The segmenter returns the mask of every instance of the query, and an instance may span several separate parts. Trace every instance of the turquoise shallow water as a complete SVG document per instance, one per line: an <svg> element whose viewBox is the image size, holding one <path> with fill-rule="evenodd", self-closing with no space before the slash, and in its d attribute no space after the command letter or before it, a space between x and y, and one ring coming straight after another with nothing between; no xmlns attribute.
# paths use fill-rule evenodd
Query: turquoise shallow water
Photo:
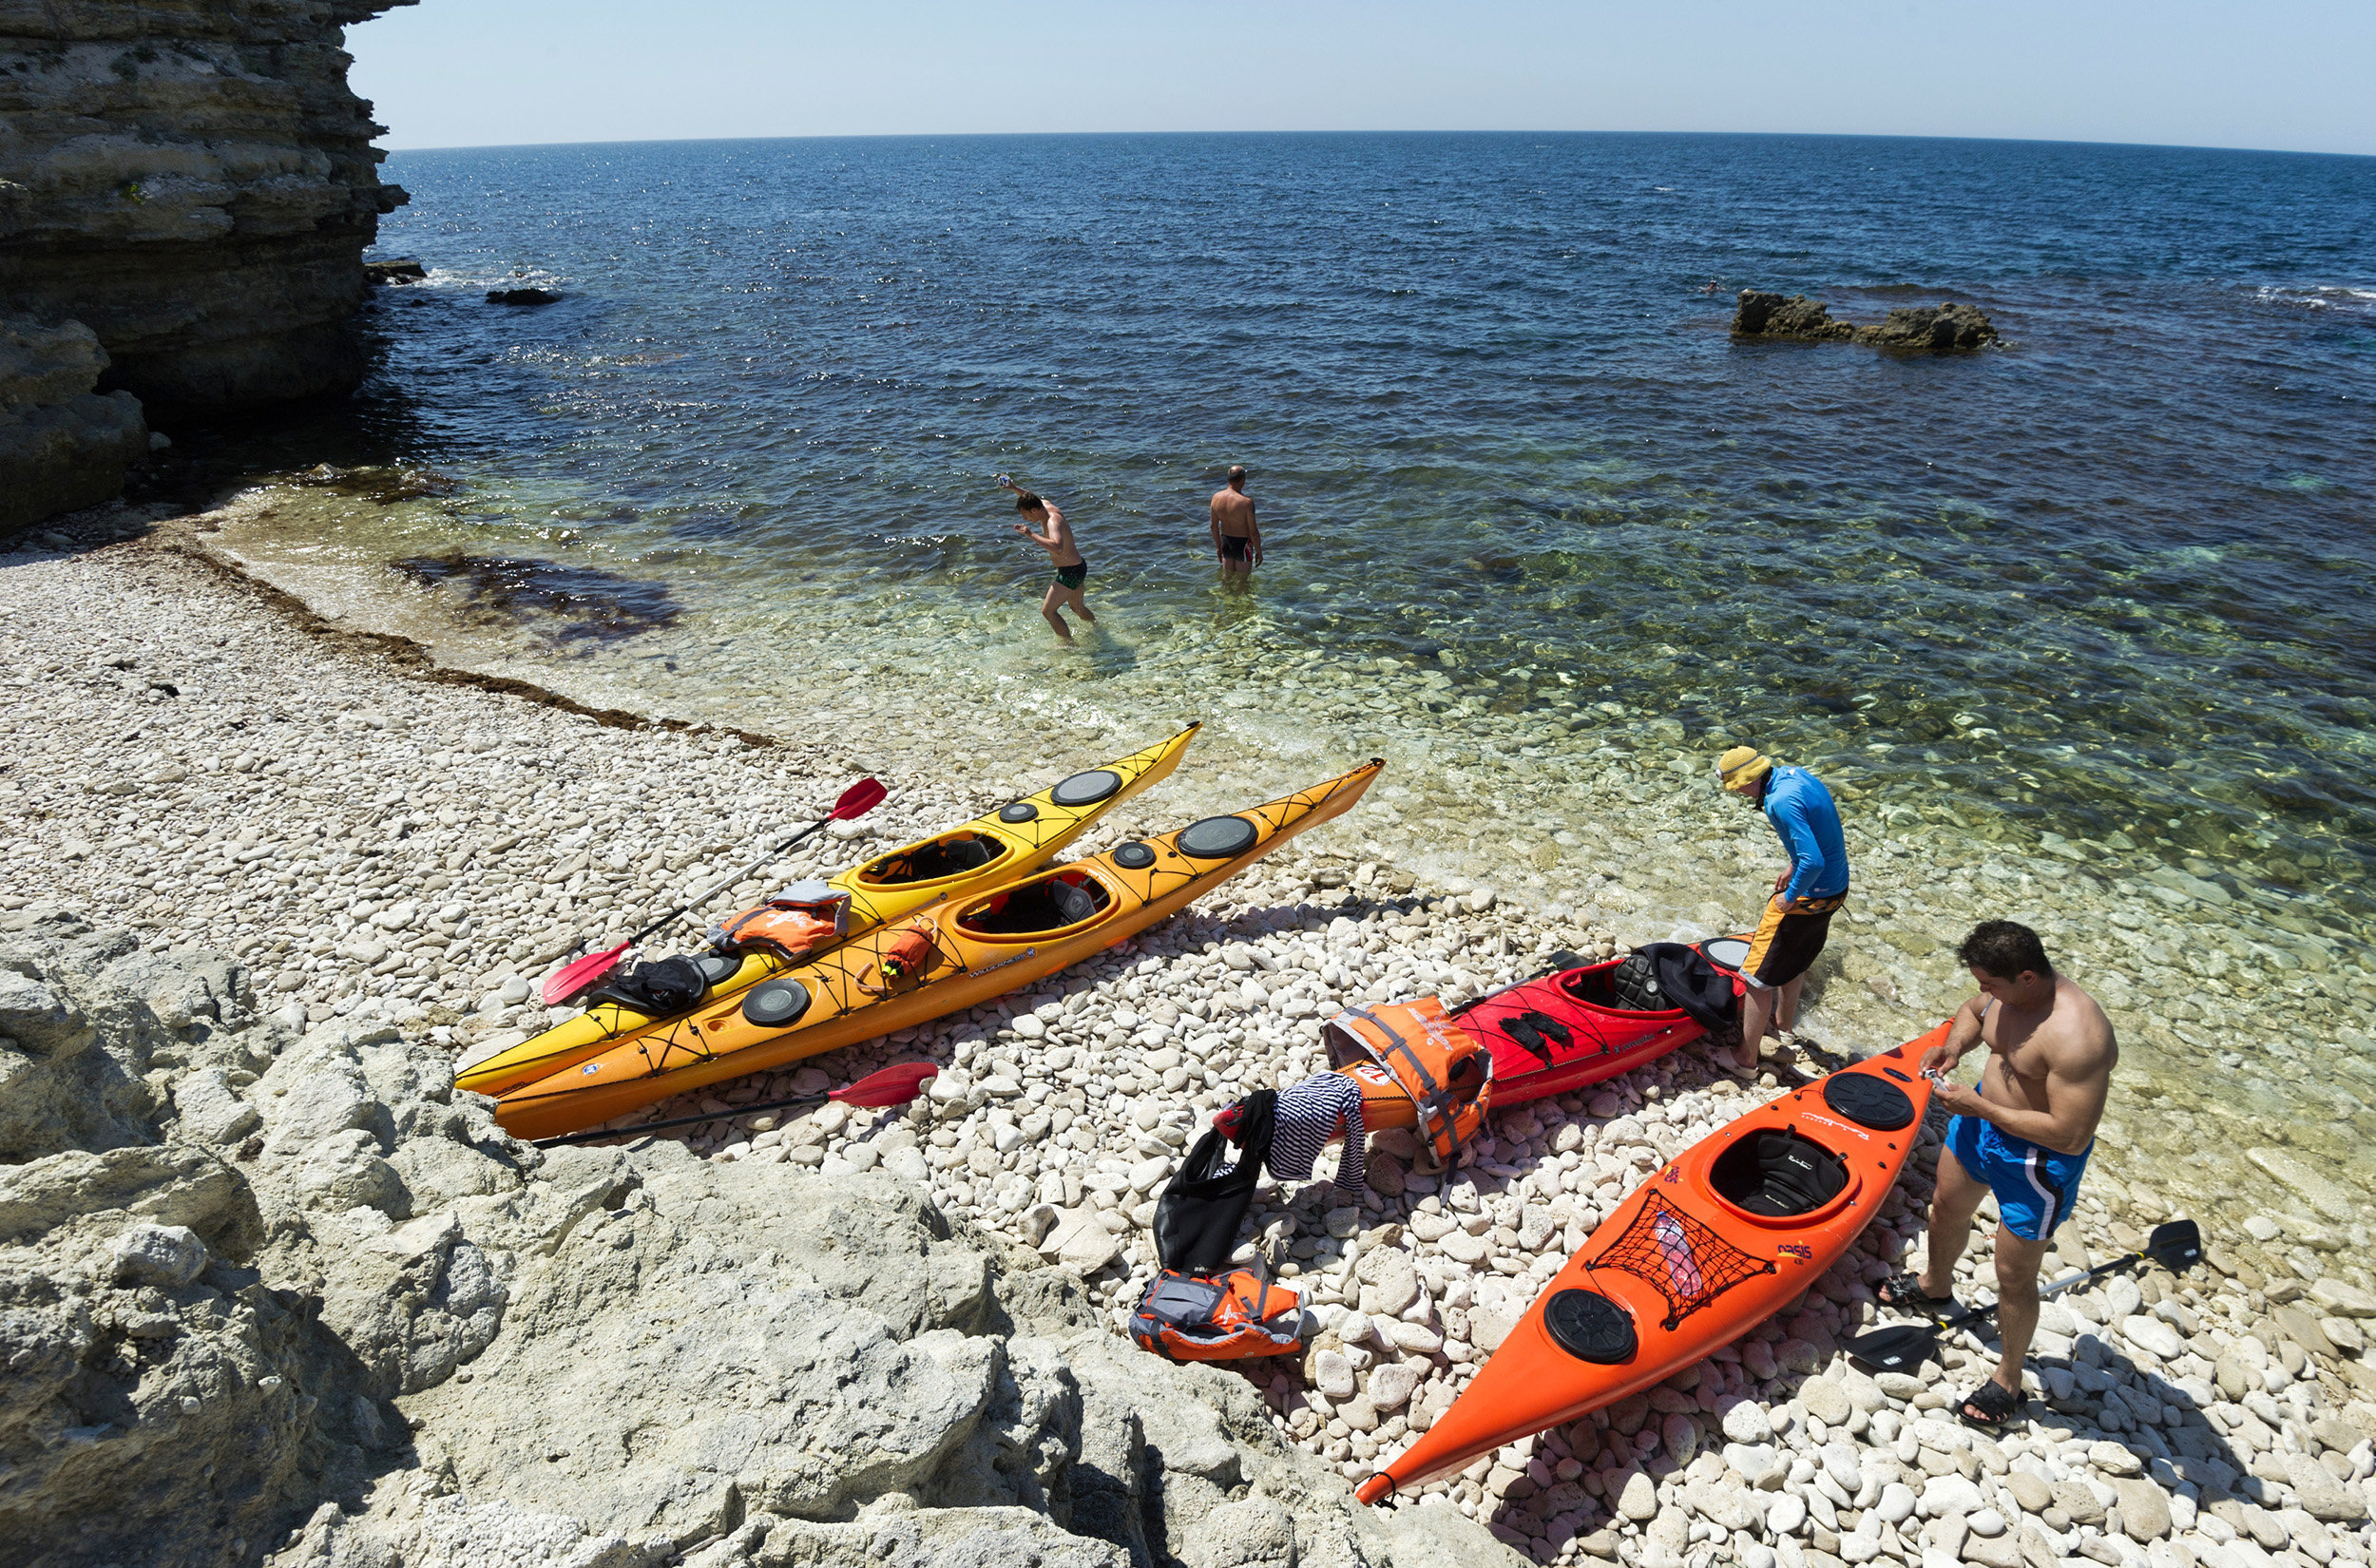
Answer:
<svg viewBox="0 0 2376 1568"><path fill-rule="evenodd" d="M467 480L450 535L471 552L530 551L633 579L584 594L764 618L788 601L936 606L962 619L1031 594L1037 554L1006 536L990 472L1010 468L1068 505L1120 640L1211 602L1200 507L1230 460L1254 466L1274 561L1256 596L1267 646L1453 656L1471 671L1592 658L1616 701L1670 711L1692 733L1729 721L1882 788L1947 784L1964 815L2009 833L2128 838L2365 913L2373 831L2369 504L2376 495L2376 161L2039 144L1735 137L1255 136L723 143L396 154L389 170L415 193L382 245L438 268L437 287L384 293L367 442ZM1894 358L1845 347L1736 344L1722 331L1734 288L1814 291L1844 315L1951 296L1988 310L2011 347L1969 359ZM541 312L486 306L480 288L518 273L570 296Z"/></svg>
<svg viewBox="0 0 2376 1568"><path fill-rule="evenodd" d="M1970 881L1873 889L1890 927L2022 911L2141 976L2130 1013L2173 1085L2228 1060L2261 1142L2314 1101L2319 1157L2365 1148L2376 1117L2295 1046L2376 1061L2366 938L2376 840L2376 161L2142 148L1826 138L1288 135L706 143L395 154L388 170L414 198L384 225L382 254L418 256L431 279L375 297L376 373L354 408L315 423L189 440L208 460L259 475L330 452L372 470L331 486L281 485L240 545L315 594L453 641L462 654L641 707L732 716L789 734L835 725L1019 777L1177 716L1215 715L1207 765L1290 783L1379 749L1410 793L1381 846L1501 880L1537 904L1585 905L1587 873L1657 860L1667 839L1600 820L1656 778L1741 737L1819 769L1866 836L1897 835ZM1814 293L1849 318L1951 297L1988 312L2005 345L1953 359L1731 339L1731 293L1744 285ZM988 480L1005 469L1058 497L1080 531L1102 628L1058 651L1035 615L1045 571ZM1203 503L1231 461L1253 468L1272 558L1250 593L1222 592L1204 541ZM533 311L488 305L487 288L527 282L566 296Z"/></svg>

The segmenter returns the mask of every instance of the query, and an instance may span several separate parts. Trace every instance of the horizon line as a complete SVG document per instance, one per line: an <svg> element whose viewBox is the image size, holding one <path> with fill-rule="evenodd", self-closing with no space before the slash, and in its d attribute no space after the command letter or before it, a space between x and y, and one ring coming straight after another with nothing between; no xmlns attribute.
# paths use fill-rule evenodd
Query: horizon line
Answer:
<svg viewBox="0 0 2376 1568"><path fill-rule="evenodd" d="M1383 136L1760 138L1931 142L2225 153L2263 156L2376 161L2376 154L2309 149L2084 140L2067 138L1956 136L1898 132L1666 130L1499 128L1403 128L965 131L799 132L767 135L667 137L519 143L383 146L381 152L487 151L556 148L805 141L992 140L1139 137L1376 137Z"/></svg>

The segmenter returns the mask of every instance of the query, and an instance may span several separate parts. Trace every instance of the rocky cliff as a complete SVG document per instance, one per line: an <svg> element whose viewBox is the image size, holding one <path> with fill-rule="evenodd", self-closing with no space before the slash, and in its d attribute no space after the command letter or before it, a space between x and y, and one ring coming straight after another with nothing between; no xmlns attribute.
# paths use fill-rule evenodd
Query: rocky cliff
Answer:
<svg viewBox="0 0 2376 1568"><path fill-rule="evenodd" d="M793 1165L703 1161L681 1145L539 1152L502 1134L478 1097L455 1094L446 1054L386 1024L336 1020L306 1033L260 1005L242 966L201 951L161 952L39 907L1 917L0 1085L0 1510L10 1560L57 1568L134 1565L528 1563L583 1568L932 1565L1158 1568L1252 1563L1478 1567L1522 1560L1452 1507L1362 1510L1325 1463L1291 1447L1244 1377L1137 1353L1096 1324L1077 1275L944 1215L919 1186L886 1172L830 1177Z"/></svg>
<svg viewBox="0 0 2376 1568"><path fill-rule="evenodd" d="M369 106L348 89L341 30L405 0L0 0L0 296L10 309L52 325L74 319L88 324L112 361L107 382L152 401L220 406L311 396L353 386L361 363L346 323L365 289L360 255L403 192L378 182Z"/></svg>

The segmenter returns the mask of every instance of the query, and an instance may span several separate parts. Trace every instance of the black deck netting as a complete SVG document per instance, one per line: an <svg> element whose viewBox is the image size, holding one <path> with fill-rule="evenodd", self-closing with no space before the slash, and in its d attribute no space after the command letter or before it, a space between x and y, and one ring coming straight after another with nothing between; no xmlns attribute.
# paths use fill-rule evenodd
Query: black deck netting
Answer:
<svg viewBox="0 0 2376 1568"><path fill-rule="evenodd" d="M1776 1272L1777 1264L1741 1250L1653 1190L1631 1224L1587 1269L1612 1268L1632 1273L1651 1283L1668 1302L1669 1310L1660 1327L1671 1331L1684 1319L1745 1280Z"/></svg>

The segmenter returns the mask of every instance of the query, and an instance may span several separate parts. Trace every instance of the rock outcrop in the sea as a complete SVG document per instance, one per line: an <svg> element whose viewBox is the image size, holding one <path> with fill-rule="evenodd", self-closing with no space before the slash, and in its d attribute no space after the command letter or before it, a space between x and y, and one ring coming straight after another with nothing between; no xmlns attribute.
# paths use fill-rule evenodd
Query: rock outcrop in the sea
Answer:
<svg viewBox="0 0 2376 1568"><path fill-rule="evenodd" d="M109 359L93 334L79 322L48 327L26 318L0 317L0 539L51 515L108 500L122 490L128 468L147 454L149 437L140 401L125 392L100 396L93 389Z"/></svg>
<svg viewBox="0 0 2376 1568"><path fill-rule="evenodd" d="M347 323L365 288L361 258L381 215L406 200L401 188L378 181L369 105L348 89L341 29L410 0L227 0L203 6L95 0L70 5L0 4L0 298L45 322L86 322L113 360L108 381L152 402L228 406L344 391L359 377L362 360Z"/></svg>
<svg viewBox="0 0 2376 1568"><path fill-rule="evenodd" d="M1986 316L1975 307L1949 302L1933 307L1893 308L1882 323L1862 325L1831 319L1824 303L1804 296L1745 290L1740 291L1731 331L1745 335L1795 339L1852 341L1878 348L1936 353L1975 350L2000 336Z"/></svg>
<svg viewBox="0 0 2376 1568"><path fill-rule="evenodd" d="M143 951L132 939L38 907L1 917L0 1192L0 1525L17 1559L60 1564L532 1562L627 1568L679 1558L703 1566L1040 1563L1054 1568L1240 1563L1470 1565L1521 1560L1455 1509L1362 1510L1327 1464L1288 1445L1255 1388L1231 1371L1158 1363L1099 1328L1077 1275L944 1215L917 1186L887 1172L831 1176L782 1164L702 1161L683 1146L539 1152L502 1134L479 1098L455 1094L447 1054L385 1023L335 1020L305 1034L261 1006L243 966L207 953Z"/></svg>

